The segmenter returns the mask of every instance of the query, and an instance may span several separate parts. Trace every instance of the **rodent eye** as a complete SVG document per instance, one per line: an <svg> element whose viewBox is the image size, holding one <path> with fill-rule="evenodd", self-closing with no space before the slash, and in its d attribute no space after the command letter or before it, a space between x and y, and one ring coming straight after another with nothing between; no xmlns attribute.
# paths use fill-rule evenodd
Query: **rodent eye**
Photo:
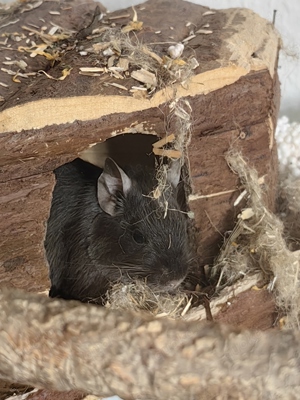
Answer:
<svg viewBox="0 0 300 400"><path fill-rule="evenodd" d="M135 230L132 235L135 242L139 244L141 244L145 243L145 238L142 233L138 230Z"/></svg>

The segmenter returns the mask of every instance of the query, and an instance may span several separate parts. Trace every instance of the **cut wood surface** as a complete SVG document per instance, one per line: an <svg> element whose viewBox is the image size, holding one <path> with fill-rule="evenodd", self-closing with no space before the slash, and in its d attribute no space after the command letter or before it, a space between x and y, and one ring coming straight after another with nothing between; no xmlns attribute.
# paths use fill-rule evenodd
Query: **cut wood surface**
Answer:
<svg viewBox="0 0 300 400"><path fill-rule="evenodd" d="M80 389L97 395L107 395L117 394L126 399L209 399L262 399L296 399L299 393L300 343L300 332L273 332L263 333L246 331L212 324L190 323L165 319L155 319L145 316L108 310L75 302L52 300L42 296L8 289L0 291L0 377L37 386L60 390Z"/></svg>
<svg viewBox="0 0 300 400"><path fill-rule="evenodd" d="M219 10L211 12L207 8L180 0L168 1L150 0L142 5L108 14L99 20L100 12L95 10L96 2L63 1L57 2L27 2L16 7L13 12L14 20L2 16L0 31L5 37L0 59L6 63L0 72L1 105L0 110L0 225L3 240L0 245L0 286L8 285L34 291L42 291L48 289L47 269L43 253L43 241L54 181L51 172L58 166L74 158L92 145L125 133L151 133L161 138L173 133L180 140L180 133L170 106L175 103L189 104L191 129L188 148L184 152L189 165L188 183L191 187L189 205L195 216L194 229L199 265L211 263L223 241L223 233L232 228L240 208L234 209L233 204L240 191L238 178L226 165L224 154L232 144L241 149L246 159L257 168L259 175L266 175L266 201L270 209L274 207L277 176L277 156L274 135L279 104L279 85L276 69L280 40L272 25L251 11L244 9ZM163 60L167 60L169 46L183 41L185 45L175 73L180 73L180 62L193 65L191 76L149 88L132 77L132 72L142 69L129 60L127 53L114 48L113 56L104 56L102 50L89 50L102 48L104 40L101 34L107 29L127 29L141 22L136 31L128 36L147 46L145 51L156 66L154 77L160 77ZM83 75L81 68L96 68L102 71ZM109 65L121 61L125 69L119 72ZM58 27L56 33L49 34L54 26ZM55 35L63 40L55 42ZM131 89L137 86L143 90Z"/></svg>

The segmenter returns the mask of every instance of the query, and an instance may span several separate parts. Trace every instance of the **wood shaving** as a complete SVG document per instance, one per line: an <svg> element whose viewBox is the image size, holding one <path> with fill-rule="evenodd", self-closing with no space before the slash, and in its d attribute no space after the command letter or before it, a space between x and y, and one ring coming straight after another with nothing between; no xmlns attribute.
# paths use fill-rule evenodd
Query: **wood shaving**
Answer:
<svg viewBox="0 0 300 400"><path fill-rule="evenodd" d="M27 66L28 66L26 62L22 60L16 61L18 60L13 60L15 61L3 61L2 63L5 65L15 65L24 71L26 70Z"/></svg>
<svg viewBox="0 0 300 400"><path fill-rule="evenodd" d="M125 18L129 18L130 16L130 14L121 14L123 15L113 16L108 18L108 20L116 20Z"/></svg>
<svg viewBox="0 0 300 400"><path fill-rule="evenodd" d="M49 35L53 35L57 32L59 28L56 26L54 26L50 28L48 32Z"/></svg>
<svg viewBox="0 0 300 400"><path fill-rule="evenodd" d="M43 0L40 0L34 3L27 3L25 7L21 10L21 13L28 12L26 11L31 11L33 9L37 8L43 4Z"/></svg>
<svg viewBox="0 0 300 400"><path fill-rule="evenodd" d="M181 151L177 150L167 150L163 149L153 148L153 153L158 156L161 156L170 158L174 159L178 159L182 157L182 155Z"/></svg>
<svg viewBox="0 0 300 400"><path fill-rule="evenodd" d="M7 73L9 75L13 75L13 77L16 73L16 72L9 69L3 68L1 68L1 71Z"/></svg>
<svg viewBox="0 0 300 400"><path fill-rule="evenodd" d="M136 11L133 5L132 8L134 13L132 21L134 22L138 22L137 12Z"/></svg>
<svg viewBox="0 0 300 400"><path fill-rule="evenodd" d="M58 11L49 11L49 14L54 15L59 15L62 14Z"/></svg>
<svg viewBox="0 0 300 400"><path fill-rule="evenodd" d="M108 59L107 64L108 68L113 67L114 63L117 58L118 57L114 55L112 56Z"/></svg>
<svg viewBox="0 0 300 400"><path fill-rule="evenodd" d="M202 16L205 16L217 14L216 13L215 11L207 11L203 13Z"/></svg>
<svg viewBox="0 0 300 400"><path fill-rule="evenodd" d="M197 36L194 34L191 35L182 40L183 43L185 43L191 40Z"/></svg>
<svg viewBox="0 0 300 400"><path fill-rule="evenodd" d="M50 75L44 71L42 70L37 71L41 73L42 73L50 79L54 80L59 81L65 80L66 77L70 75L72 68L65 68L62 72L62 73L61 77L57 78L54 77Z"/></svg>
<svg viewBox="0 0 300 400"><path fill-rule="evenodd" d="M132 90L137 91L145 91L146 93L147 89L148 88L136 86L132 86Z"/></svg>
<svg viewBox="0 0 300 400"><path fill-rule="evenodd" d="M113 86L120 89L127 91L129 90L124 86L116 83L106 83L105 86L110 85L108 86Z"/></svg>
<svg viewBox="0 0 300 400"><path fill-rule="evenodd" d="M13 75L12 81L16 83L21 83L21 82L18 78L17 79L18 75L17 73L14 77Z"/></svg>
<svg viewBox="0 0 300 400"><path fill-rule="evenodd" d="M66 39L70 37L70 34L66 33L62 33L57 35L50 35L36 30L26 26L22 26L22 29L29 31L39 36L43 41L49 45L50 44L62 40Z"/></svg>
<svg viewBox="0 0 300 400"><path fill-rule="evenodd" d="M118 66L120 69L120 71L127 71L129 68L129 60L126 58L120 58L118 62Z"/></svg>
<svg viewBox="0 0 300 400"><path fill-rule="evenodd" d="M146 47L148 46L142 46L142 48L141 49L144 54L149 56L155 60L160 64L163 64L163 59L155 53L151 51Z"/></svg>
<svg viewBox="0 0 300 400"><path fill-rule="evenodd" d="M81 67L79 68L81 72L93 72L91 73L98 72L107 72L107 69L106 68L96 67Z"/></svg>
<svg viewBox="0 0 300 400"><path fill-rule="evenodd" d="M108 56L114 55L115 54L112 48L111 47L107 48L107 49L103 51L103 55Z"/></svg>
<svg viewBox="0 0 300 400"><path fill-rule="evenodd" d="M107 69L111 72L111 74L117 79L124 79L124 77L119 73L117 69L119 67L111 67Z"/></svg>
<svg viewBox="0 0 300 400"><path fill-rule="evenodd" d="M238 218L239 218L243 220L247 220L254 216L255 214L252 208L247 208L243 210L238 216Z"/></svg>
<svg viewBox="0 0 300 400"><path fill-rule="evenodd" d="M155 87L157 86L157 80L155 74L152 73L142 68L142 69L135 71L132 72L131 75L132 78L149 85Z"/></svg>
<svg viewBox="0 0 300 400"><path fill-rule="evenodd" d="M110 42L106 42L104 43L96 43L92 45L93 51L97 54L98 54L104 50L106 50L109 46L110 48Z"/></svg>
<svg viewBox="0 0 300 400"><path fill-rule="evenodd" d="M190 68L193 70L197 68L199 65L199 63L195 57L192 57L189 61Z"/></svg>
<svg viewBox="0 0 300 400"><path fill-rule="evenodd" d="M89 72L85 72L79 71L80 76L81 75L88 76L94 76L92 77L96 76L100 76L103 74Z"/></svg>
<svg viewBox="0 0 300 400"><path fill-rule="evenodd" d="M16 19L18 20L10 21L7 23L0 26L0 30L1 29L10 25L12 25L20 21L20 19Z"/></svg>
<svg viewBox="0 0 300 400"><path fill-rule="evenodd" d="M174 141L175 139L175 135L173 134L171 134L167 136L152 144L153 147L156 148L160 148L162 147L168 143L170 143Z"/></svg>
<svg viewBox="0 0 300 400"><path fill-rule="evenodd" d="M129 24L122 28L121 31L123 33L128 33L132 31L139 31L141 30L143 26L143 22L139 21L130 21Z"/></svg>
<svg viewBox="0 0 300 400"><path fill-rule="evenodd" d="M207 34L205 35L213 33L213 31L204 29L200 29L198 30L194 33L203 34Z"/></svg>

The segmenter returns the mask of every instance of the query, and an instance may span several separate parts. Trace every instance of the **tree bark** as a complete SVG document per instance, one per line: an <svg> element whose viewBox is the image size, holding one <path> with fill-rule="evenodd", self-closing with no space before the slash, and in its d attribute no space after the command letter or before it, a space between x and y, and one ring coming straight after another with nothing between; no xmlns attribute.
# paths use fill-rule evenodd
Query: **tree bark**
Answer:
<svg viewBox="0 0 300 400"><path fill-rule="evenodd" d="M243 205L233 206L239 194L239 179L227 166L224 154L233 143L258 171L259 176L265 176L267 207L274 209L277 179L277 154L274 136L279 105L280 90L277 75L277 62L280 39L273 25L248 9L212 10L183 0L150 0L136 7L110 13L99 20L94 11L98 3L91 0L62 0L58 2L29 0L14 10L14 24L8 24L8 15L0 24L0 35L4 35L7 44L2 46L0 58L0 121L0 223L0 286L11 286L35 292L49 289L48 272L44 257L43 240L51 202L55 168L93 149L92 144L115 145L126 164L131 164L134 157L153 153L152 143L145 152L138 145L116 145L115 137L143 136L154 135L155 140L174 133L177 143L188 144L185 154L189 171L185 180L190 186L188 202L194 217L195 248L198 266L212 264L223 242L223 234L233 229L233 222ZM146 57L148 69L163 82L154 91L132 89L142 84L133 77L140 71L139 56L133 58L128 43L136 49L139 43L147 46L146 53L142 52L142 59ZM143 28L126 36L126 45L121 40L120 49L112 56L104 55L98 48L104 45L116 46L115 40L125 26L133 22L135 10ZM189 80L183 73L177 82L164 79L167 65L189 63L194 60ZM52 35L52 40L44 53L29 47L32 40L42 49L49 40L48 33L53 27L56 23L68 38L62 41L59 35ZM180 59L171 61L168 57L168 47L177 43L186 43ZM177 115L190 116L191 135L181 130ZM106 70L93 76L83 75L81 69L97 66ZM83 38L93 25L101 33ZM172 107L187 104L185 112L176 113ZM72 68L64 80L60 80L67 65ZM24 66L23 76L17 75L19 63ZM120 62L130 63L123 72ZM194 273L199 276L201 272L196 265ZM106 28L114 29L108 37ZM121 72L116 75L114 68L121 68ZM36 7L28 12L29 4ZM51 54L57 61L49 60Z"/></svg>
<svg viewBox="0 0 300 400"><path fill-rule="evenodd" d="M264 333L243 331L219 325L155 319L146 316L109 310L75 302L65 302L15 290L2 289L0 295L0 378L62 391L77 389L103 396L117 394L125 399L242 399L297 399L300 389L299 373L300 363L300 334L296 332L272 332Z"/></svg>

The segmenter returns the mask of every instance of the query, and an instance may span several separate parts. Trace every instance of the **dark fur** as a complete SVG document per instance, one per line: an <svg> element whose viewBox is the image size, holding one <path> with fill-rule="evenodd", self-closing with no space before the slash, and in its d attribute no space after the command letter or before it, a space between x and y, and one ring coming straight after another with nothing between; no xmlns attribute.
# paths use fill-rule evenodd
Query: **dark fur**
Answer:
<svg viewBox="0 0 300 400"><path fill-rule="evenodd" d="M49 296L86 301L101 302L101 298L108 288L110 283L119 281L126 282L138 278L145 278L148 284L156 288L168 290L177 287L187 274L190 256L189 251L186 216L179 211L176 189L170 187L164 194L168 204L168 211L164 219L164 211L159 205L158 201L148 196L157 183L151 174L143 168L136 167L124 170L134 183L126 198L119 192L117 200L116 213L113 217L100 208L97 197L97 181L102 170L79 159L58 168L55 172L57 182L54 190L51 211L48 223L45 244L46 254L50 268L51 288ZM132 235L138 231L145 237L145 243L137 244Z"/></svg>

